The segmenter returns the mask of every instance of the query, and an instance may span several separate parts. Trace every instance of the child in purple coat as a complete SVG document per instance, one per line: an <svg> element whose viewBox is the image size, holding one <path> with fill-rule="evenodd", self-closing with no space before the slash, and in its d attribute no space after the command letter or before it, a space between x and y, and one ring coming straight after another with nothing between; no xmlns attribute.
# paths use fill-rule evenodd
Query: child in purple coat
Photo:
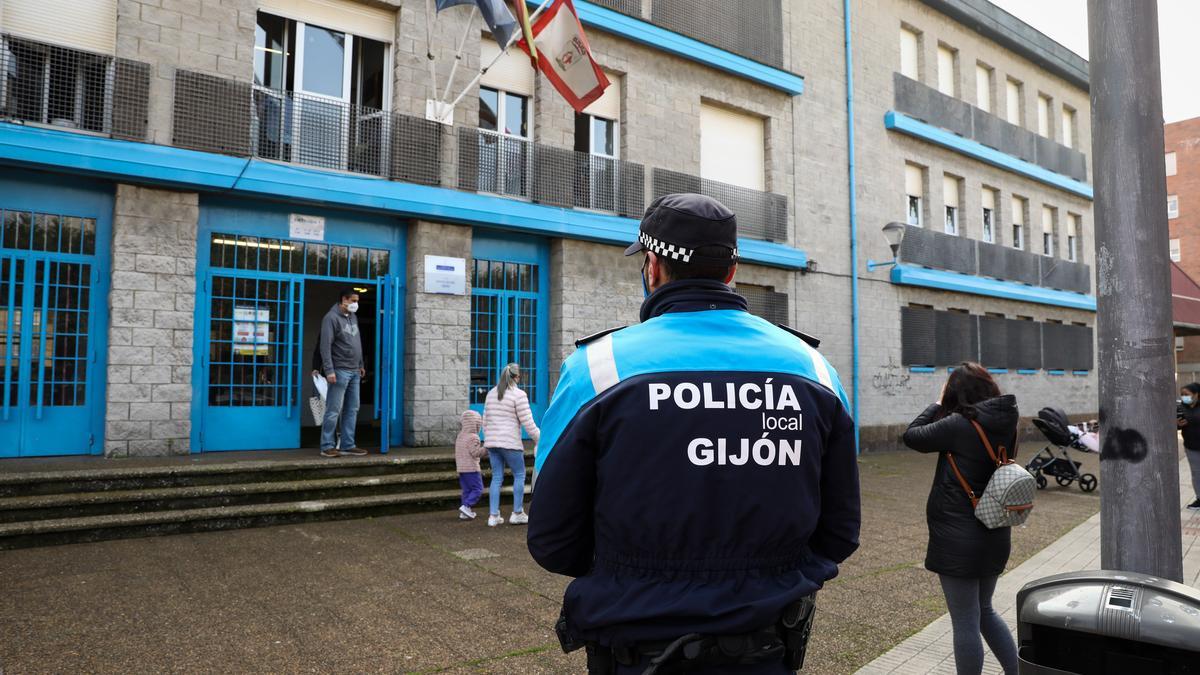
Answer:
<svg viewBox="0 0 1200 675"><path fill-rule="evenodd" d="M456 438L455 447L456 468L462 492L462 504L459 510L459 519L470 520L475 518L477 514L472 508L481 498L483 491L483 484L481 474L480 459L487 455L487 449L483 447L479 437L482 421L481 417L476 411L468 410L461 415L461 428Z"/></svg>

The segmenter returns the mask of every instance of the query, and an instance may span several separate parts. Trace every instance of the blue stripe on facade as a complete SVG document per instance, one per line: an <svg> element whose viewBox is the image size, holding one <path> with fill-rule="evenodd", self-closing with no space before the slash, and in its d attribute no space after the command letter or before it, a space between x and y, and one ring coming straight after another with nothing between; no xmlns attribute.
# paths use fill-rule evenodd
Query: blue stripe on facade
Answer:
<svg viewBox="0 0 1200 675"><path fill-rule="evenodd" d="M1077 371L1072 371L1072 374L1076 376L1088 376L1090 373L1090 371L1084 370L1075 370Z"/></svg>
<svg viewBox="0 0 1200 675"><path fill-rule="evenodd" d="M1006 374L1009 372L1007 368L989 368L987 369L990 374Z"/></svg>
<svg viewBox="0 0 1200 675"><path fill-rule="evenodd" d="M913 373L936 373L936 368L934 367L914 366L909 368L909 371Z"/></svg>
<svg viewBox="0 0 1200 675"><path fill-rule="evenodd" d="M585 24L661 51L703 64L782 91L791 95L801 95L804 89L804 78L793 73L757 62L647 22L583 0L578 0L574 3L581 21ZM529 5L536 6L540 3L535 0L526 0Z"/></svg>
<svg viewBox="0 0 1200 675"><path fill-rule="evenodd" d="M1032 369L1021 369L1016 372L1022 375L1030 375L1035 374L1039 371Z"/></svg>
<svg viewBox="0 0 1200 675"><path fill-rule="evenodd" d="M457 223L490 225L528 234L586 240L623 246L635 240L638 220L437 187L430 187L375 178L148 144L81 135L75 133L0 123L0 159L6 163L191 189L223 191L240 196L279 198L341 208L349 207ZM804 251L782 244L741 238L738 249L743 261L787 269L803 269L808 261Z"/></svg>
<svg viewBox="0 0 1200 675"><path fill-rule="evenodd" d="M948 271L898 264L891 271L891 280L893 284L915 286L964 293L1096 312L1096 300L1094 296L1071 292L1032 286L1016 282L1012 282Z"/></svg>
<svg viewBox="0 0 1200 675"><path fill-rule="evenodd" d="M1094 193L1091 185L1054 172L1035 164L984 145L895 111L888 111L885 116L885 128L921 139L983 162L1091 200Z"/></svg>
<svg viewBox="0 0 1200 675"><path fill-rule="evenodd" d="M1062 376L1066 374L1064 370L1055 369L1046 371L1048 375L1057 376Z"/></svg>

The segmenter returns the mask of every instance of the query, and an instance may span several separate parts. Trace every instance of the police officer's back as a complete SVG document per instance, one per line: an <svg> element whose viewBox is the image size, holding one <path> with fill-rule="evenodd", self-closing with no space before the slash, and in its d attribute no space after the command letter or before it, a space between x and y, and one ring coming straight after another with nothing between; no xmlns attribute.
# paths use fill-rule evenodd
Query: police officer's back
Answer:
<svg viewBox="0 0 1200 675"><path fill-rule="evenodd" d="M697 195L669 195L653 202L643 219L638 241L625 254L647 252L642 276L650 294L641 308L642 324L586 339L566 362L543 426L528 543L533 558L547 570L577 578L567 588L560 628L566 643L587 643L592 672L643 672L657 656L669 653L659 672L785 672L784 647L798 648L798 631L787 629L810 610L805 602L857 547L860 513L853 426L838 376L821 355L800 336L747 313L745 300L729 289L736 261L736 218L720 202Z"/></svg>

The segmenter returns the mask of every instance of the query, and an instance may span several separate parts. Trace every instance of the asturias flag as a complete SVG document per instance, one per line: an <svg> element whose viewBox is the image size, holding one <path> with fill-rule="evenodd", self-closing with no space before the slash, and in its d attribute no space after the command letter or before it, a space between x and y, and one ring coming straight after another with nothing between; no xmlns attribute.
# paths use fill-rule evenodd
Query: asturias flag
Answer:
<svg viewBox="0 0 1200 675"><path fill-rule="evenodd" d="M551 83L576 111L580 112L601 96L610 83L606 76L593 58L581 24L571 0L554 0L550 7L539 17L533 27L538 67ZM524 39L517 43L527 53L531 52Z"/></svg>

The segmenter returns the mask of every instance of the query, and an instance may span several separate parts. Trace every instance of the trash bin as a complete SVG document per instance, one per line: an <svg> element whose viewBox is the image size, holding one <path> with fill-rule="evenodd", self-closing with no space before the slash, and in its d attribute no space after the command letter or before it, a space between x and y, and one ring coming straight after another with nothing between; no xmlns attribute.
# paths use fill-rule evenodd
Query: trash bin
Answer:
<svg viewBox="0 0 1200 675"><path fill-rule="evenodd" d="M1019 591L1017 598L1018 633L1021 675L1155 674L1200 675L1200 591L1174 582L1134 573L1103 571L1087 571L1052 576L1029 583Z"/></svg>

